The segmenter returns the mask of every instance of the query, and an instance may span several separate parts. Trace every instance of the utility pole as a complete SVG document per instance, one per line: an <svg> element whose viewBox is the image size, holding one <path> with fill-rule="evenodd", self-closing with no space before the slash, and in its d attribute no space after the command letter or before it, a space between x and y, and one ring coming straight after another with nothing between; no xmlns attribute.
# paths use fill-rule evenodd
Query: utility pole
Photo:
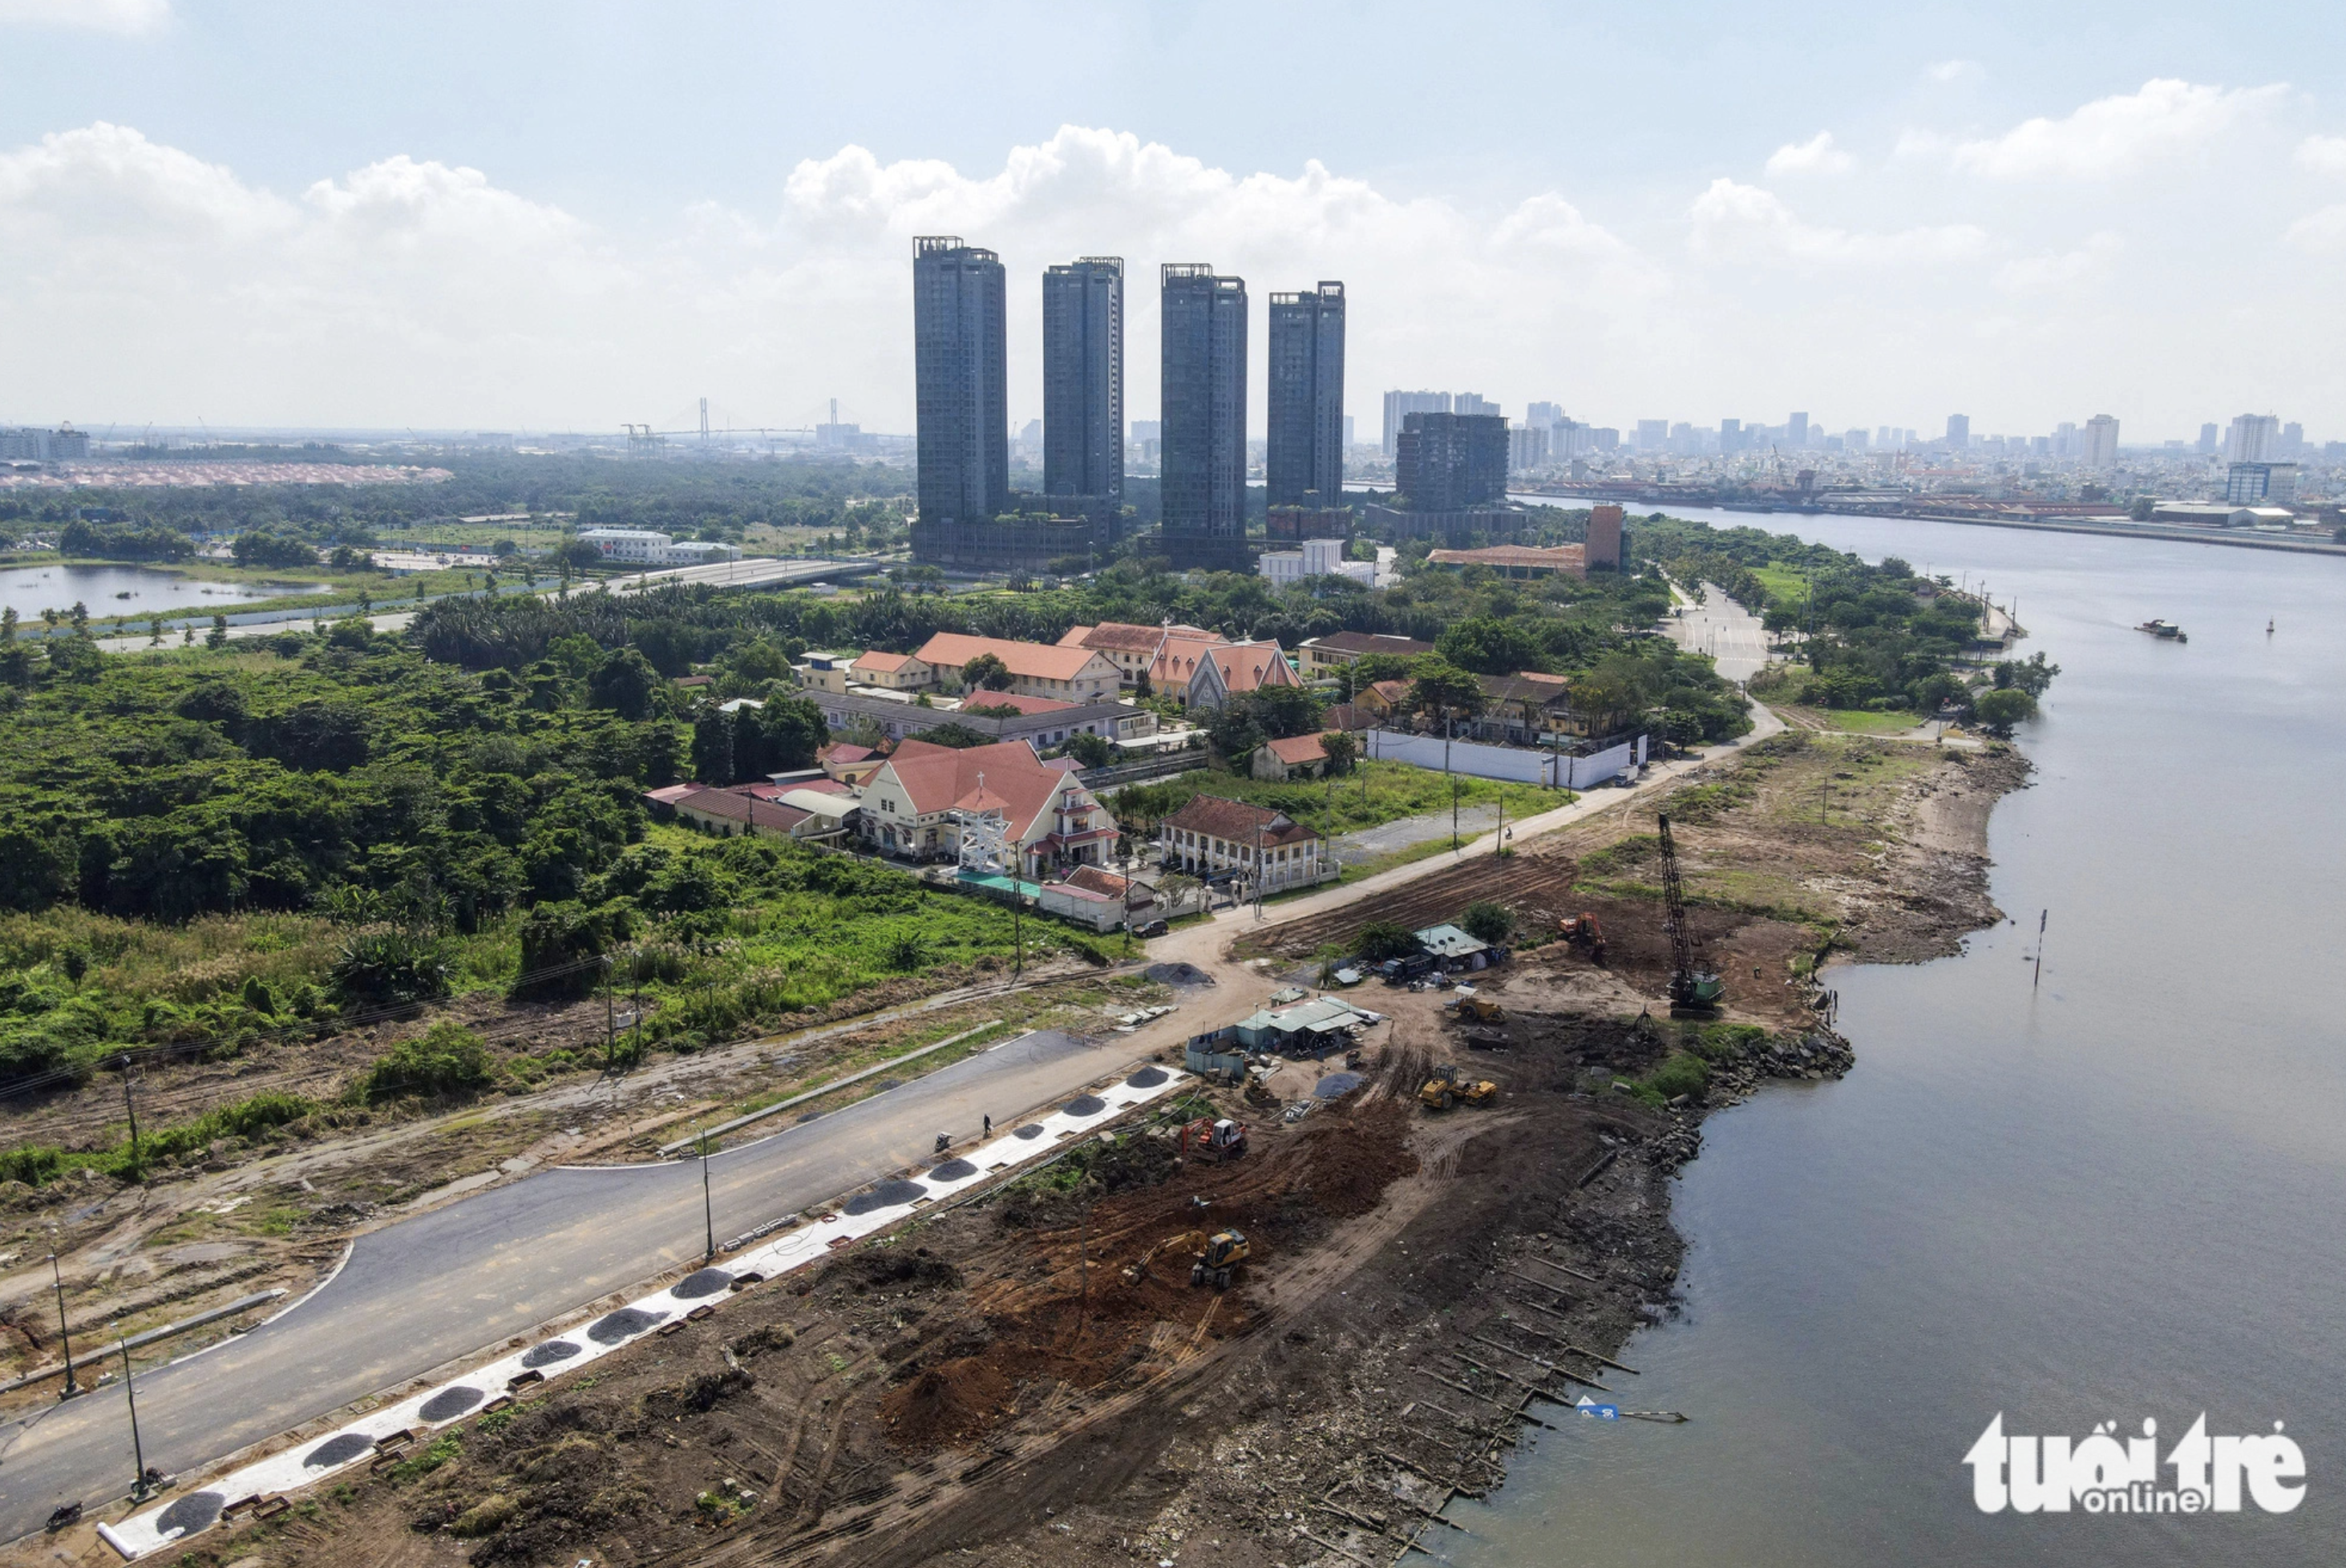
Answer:
<svg viewBox="0 0 2346 1568"><path fill-rule="evenodd" d="M611 984L610 962L607 955L602 962L602 977L607 1006L607 1074L616 1067L616 1016Z"/></svg>
<svg viewBox="0 0 2346 1568"><path fill-rule="evenodd" d="M713 1261L715 1251L713 1229L713 1200L710 1186L707 1130L705 1125L699 1131L700 1167L703 1179L706 1240L705 1262Z"/></svg>
<svg viewBox="0 0 2346 1568"><path fill-rule="evenodd" d="M1254 888L1257 919L1263 919L1263 897L1264 860L1262 840L1262 822L1258 820L1256 830L1256 861L1254 869Z"/></svg>
<svg viewBox="0 0 2346 1568"><path fill-rule="evenodd" d="M65 1298L63 1293L59 1256L54 1249L55 1238L53 1234L53 1248L47 1259L52 1263L54 1282L59 1316L61 1347L64 1354L65 1383L59 1398L61 1402L77 1396L82 1390L76 1384L67 1325Z"/></svg>
<svg viewBox="0 0 2346 1568"><path fill-rule="evenodd" d="M118 1059L122 1074L127 1113L128 1118L131 1152L131 1166L134 1170L139 1167L139 1138L133 1098L131 1059L126 1054Z"/></svg>
<svg viewBox="0 0 2346 1568"><path fill-rule="evenodd" d="M1445 714L1444 770L1452 785L1453 799L1454 853L1459 850L1458 810L1458 791L1456 777L1451 767L1451 748L1454 731L1454 715Z"/></svg>
<svg viewBox="0 0 2346 1568"><path fill-rule="evenodd" d="M1014 980L1023 976L1023 939L1022 912L1024 898L1023 891L1019 887L1015 862L1013 875L1014 950Z"/></svg>
<svg viewBox="0 0 2346 1568"><path fill-rule="evenodd" d="M136 1411L133 1369L126 1341L117 1336L117 1346L123 1362L125 1389L133 1441L136 1476L132 1496L134 1502L143 1502L152 1494L143 1460L143 1444L140 1438Z"/></svg>
<svg viewBox="0 0 2346 1568"><path fill-rule="evenodd" d="M1820 825L1826 824L1829 806L1830 779L1821 781Z"/></svg>

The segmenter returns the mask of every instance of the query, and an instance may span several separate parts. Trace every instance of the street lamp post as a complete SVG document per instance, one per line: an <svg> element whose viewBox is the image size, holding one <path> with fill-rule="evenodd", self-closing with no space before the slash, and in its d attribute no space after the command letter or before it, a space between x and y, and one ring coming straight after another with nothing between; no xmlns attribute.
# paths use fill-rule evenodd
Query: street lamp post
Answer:
<svg viewBox="0 0 2346 1568"><path fill-rule="evenodd" d="M70 1400L83 1391L76 1384L69 1337L58 1254L55 1251L54 1247L47 1259L52 1263L54 1282L59 1317L61 1347L64 1354L65 1381L59 1400Z"/></svg>
<svg viewBox="0 0 2346 1568"><path fill-rule="evenodd" d="M705 1125L699 1133L700 1163L704 1191L704 1210L706 1238L705 1262L713 1261L715 1251L713 1229L713 1199L710 1187L707 1132Z"/></svg>
<svg viewBox="0 0 2346 1568"><path fill-rule="evenodd" d="M132 1495L133 1502L143 1502L151 1494L137 1418L133 1370L126 1341L117 1335L117 1347L123 1362L125 1389L134 1448L136 1476Z"/></svg>

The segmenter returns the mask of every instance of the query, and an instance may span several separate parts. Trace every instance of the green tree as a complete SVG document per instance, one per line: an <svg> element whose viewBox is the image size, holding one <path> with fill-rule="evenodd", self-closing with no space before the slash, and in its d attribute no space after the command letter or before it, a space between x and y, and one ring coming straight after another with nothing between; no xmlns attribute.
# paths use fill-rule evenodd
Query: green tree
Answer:
<svg viewBox="0 0 2346 1568"><path fill-rule="evenodd" d="M229 623L225 614L216 614L212 618L211 626L205 638L207 647L215 650L225 647L230 640Z"/></svg>
<svg viewBox="0 0 2346 1568"><path fill-rule="evenodd" d="M1065 748L1066 755L1074 758L1086 769L1097 769L1109 765L1115 759L1117 749L1114 742L1089 731L1079 731L1069 738Z"/></svg>
<svg viewBox="0 0 2346 1568"><path fill-rule="evenodd" d="M1267 738L1252 704L1241 697L1231 699L1206 718L1203 728L1215 750L1235 766Z"/></svg>
<svg viewBox="0 0 2346 1568"><path fill-rule="evenodd" d="M1317 695L1308 688L1298 686L1265 686L1237 699L1247 706L1255 720L1270 738L1281 738L1317 732L1321 725L1321 708Z"/></svg>
<svg viewBox="0 0 2346 1568"><path fill-rule="evenodd" d="M1322 751L1327 759L1326 769L1330 775L1344 775L1352 769L1359 754L1359 744L1355 736L1342 731L1331 731L1321 736Z"/></svg>
<svg viewBox="0 0 2346 1568"><path fill-rule="evenodd" d="M1360 957L1371 963L1381 963L1392 959L1413 957L1423 951L1423 944L1410 929L1392 921L1374 921L1363 926L1355 940L1354 946Z"/></svg>
<svg viewBox="0 0 2346 1568"><path fill-rule="evenodd" d="M586 679L587 699L594 708L614 711L629 721L639 721L650 717L664 688L659 674L642 654L630 647L611 650Z"/></svg>
<svg viewBox="0 0 2346 1568"><path fill-rule="evenodd" d="M2025 691L2015 687L1990 690L1980 695L1974 702L1974 713L1978 721L1994 735L2008 736L2015 725L2035 716L2037 708L2036 699Z"/></svg>
<svg viewBox="0 0 2346 1568"><path fill-rule="evenodd" d="M734 781L735 745L733 716L713 708L703 713L695 720L689 749L689 761L693 777L703 784L724 785Z"/></svg>
<svg viewBox="0 0 2346 1568"><path fill-rule="evenodd" d="M1490 675L1504 675L1539 667L1544 651L1538 639L1522 621L1489 616L1471 616L1444 629L1436 645L1441 656L1464 670Z"/></svg>
<svg viewBox="0 0 2346 1568"><path fill-rule="evenodd" d="M991 652L978 654L964 665L961 672L963 683L967 689L1007 690L1013 686L1015 678L1002 659Z"/></svg>
<svg viewBox="0 0 2346 1568"><path fill-rule="evenodd" d="M279 566L316 566L319 563L319 551L304 541L264 531L251 531L238 535L231 545L232 555L240 565Z"/></svg>
<svg viewBox="0 0 2346 1568"><path fill-rule="evenodd" d="M1504 905L1489 901L1478 901L1468 905L1459 917L1460 927L1479 941L1496 945L1504 942L1514 931L1515 921L1513 915Z"/></svg>
<svg viewBox="0 0 2346 1568"><path fill-rule="evenodd" d="M1481 711L1485 695L1473 675L1436 655L1420 660L1409 689L1408 705L1413 710L1441 719L1470 717Z"/></svg>
<svg viewBox="0 0 2346 1568"><path fill-rule="evenodd" d="M965 748L992 744L993 738L969 726L954 721L948 722L921 732L916 738L923 741L955 748Z"/></svg>

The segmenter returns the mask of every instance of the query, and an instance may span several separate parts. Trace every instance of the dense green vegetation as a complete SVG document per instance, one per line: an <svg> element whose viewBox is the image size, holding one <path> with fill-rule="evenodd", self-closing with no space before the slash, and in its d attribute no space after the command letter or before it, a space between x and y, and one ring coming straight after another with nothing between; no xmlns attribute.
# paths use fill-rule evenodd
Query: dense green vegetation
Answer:
<svg viewBox="0 0 2346 1568"><path fill-rule="evenodd" d="M1955 592L1949 577L1926 578L1896 556L1871 565L1855 555L1754 528L1716 529L1657 514L1632 528L1635 549L1684 585L1709 581L1762 617L1770 633L1799 633L1800 670L1778 678L1777 694L1825 708L1930 714L1943 705L1972 706L1972 682L1958 664L1980 647L1982 606L1977 597ZM2039 655L2026 664L2001 664L1990 672L1994 688L2017 692L1991 703L1981 721L2004 728L2035 711L2035 699L2058 671Z"/></svg>
<svg viewBox="0 0 2346 1568"><path fill-rule="evenodd" d="M627 947L648 983L690 990L692 1005L669 1011L661 1037L726 1031L747 1020L818 1007L897 973L978 962L1011 951L1007 912L925 891L903 875L767 841L648 843L641 792L699 769L717 782L806 763L824 734L811 706L783 694L737 717L691 710L636 650L569 634L525 662L470 672L353 624L332 632L147 657L102 657L78 636L5 650L0 687L0 906L15 912L0 921L0 1082L75 1072L125 1046L262 1052L331 1023L487 986L543 996L594 982L605 953Z"/></svg>
<svg viewBox="0 0 2346 1568"><path fill-rule="evenodd" d="M471 453L433 459L453 473L446 482L403 484L300 485L118 490L98 489L0 495L0 523L15 531L62 530L93 508L106 514L103 523L85 522L76 543L101 546L66 553L132 560L172 558L148 554L115 554L114 540L134 549L151 532L225 536L256 534L317 545L397 545L432 525L464 516L527 512L576 514L576 526L647 527L682 537L739 539L753 526L837 529L861 539L865 530L901 530L902 508L881 501L910 494L911 474L879 463L628 463L589 455L551 456ZM329 448L176 453L180 456L278 456L303 462L351 462L357 480L369 463Z"/></svg>
<svg viewBox="0 0 2346 1568"><path fill-rule="evenodd" d="M1576 699L1684 741L1724 738L1746 725L1738 699L1701 661L1651 633L1668 596L1658 572L1525 583L1426 566L1419 550L1401 584L1383 593L1330 579L1281 592L1249 575L1181 574L1127 559L1070 588L953 596L893 587L831 596L676 586L622 599L599 592L439 600L394 638L352 618L324 631L116 657L99 653L84 614L59 616L43 639L0 635L0 1085L76 1079L125 1048L264 1057L325 1033L474 993L560 1000L608 979L646 997L642 1043L687 1049L902 980L1002 966L1013 952L1009 911L928 888L895 871L773 840L719 839L650 820L642 792L685 778L727 783L806 764L826 737L819 713L793 694L789 666L809 647L910 649L942 629L1052 642L1077 622L1177 620L1287 645L1342 630L1392 632L1437 645L1423 660L1363 665L1357 678L1402 678L1423 711L1468 711L1483 699L1474 677L1532 669L1564 675ZM909 476L874 466L622 464L590 459L462 459L447 485L260 488L0 499L18 530L71 526L90 553L161 560L198 533L234 537L250 562L398 541L452 515L523 511L727 538L754 527L822 527L872 541L887 530ZM1871 699L1943 671L1961 631L1948 606L1892 562L1877 568L1753 532L1649 523L1632 533L1643 559L1762 597L1817 573L1813 675ZM1339 832L1447 806L1449 780L1395 764L1369 764L1326 783L1270 784L1218 773L1126 793L1120 810L1159 817L1202 787L1273 805ZM246 1120L367 1113L369 1104L530 1082L569 1058L519 1054L492 1028L485 1056L462 1036L429 1033L382 1060L332 1108L291 1096L235 1112ZM1321 694L1272 691L1215 723L1226 756L1318 724ZM1511 819L1556 803L1537 788L1463 780L1462 803L1504 799ZM2002 671L2012 708L2050 678L2042 665ZM1025 941L1088 952L1081 938L1027 924ZM726 715L716 705L745 696L766 705ZM672 679L695 671L712 681L689 693Z"/></svg>

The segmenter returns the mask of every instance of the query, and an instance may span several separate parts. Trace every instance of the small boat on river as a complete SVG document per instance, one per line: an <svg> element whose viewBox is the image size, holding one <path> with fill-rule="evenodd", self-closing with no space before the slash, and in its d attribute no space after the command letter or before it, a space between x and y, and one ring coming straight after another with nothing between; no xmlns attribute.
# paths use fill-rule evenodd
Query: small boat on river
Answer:
<svg viewBox="0 0 2346 1568"><path fill-rule="evenodd" d="M2161 619L2153 619L2141 624L2137 629L2161 639L2188 644L2188 635L2178 626Z"/></svg>

